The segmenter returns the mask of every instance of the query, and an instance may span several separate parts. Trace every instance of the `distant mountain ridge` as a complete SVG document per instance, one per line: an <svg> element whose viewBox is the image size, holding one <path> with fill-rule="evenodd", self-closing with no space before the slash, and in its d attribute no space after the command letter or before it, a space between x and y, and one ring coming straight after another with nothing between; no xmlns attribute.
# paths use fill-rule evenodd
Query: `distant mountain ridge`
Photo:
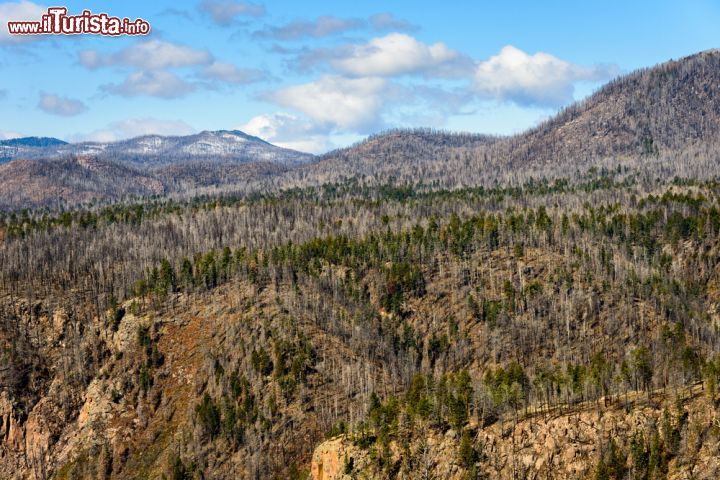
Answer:
<svg viewBox="0 0 720 480"><path fill-rule="evenodd" d="M281 148L237 130L206 131L181 137L150 135L116 142L67 144L49 139L22 139L0 142L0 164L13 161L39 162L35 167L16 168L0 165L0 208L21 208L57 204L59 198L33 194L29 203L21 201L17 191L35 180L28 175L42 175L48 188L61 180L66 187L45 190L59 192L60 200L70 204L87 197L78 195L72 185L83 185L83 191L93 192L93 197L108 200L124 197L118 188L106 193L82 174L86 166L69 162L73 167L60 180L43 174L50 166L45 162L65 158L93 158L93 165L107 165L91 178L102 185L104 172L112 171L111 163L121 168L128 194L144 195L146 188L133 188L133 178L144 181L148 175L162 184L162 193L189 196L200 194L275 192L285 189L309 187L352 180L365 184L410 184L449 189L501 185L521 185L531 180L576 179L592 168L632 171L646 177L708 179L720 174L720 50L711 50L633 72L615 79L584 100L572 104L538 126L512 136L451 133L427 129L396 130L373 136L352 146L317 156Z"/></svg>
<svg viewBox="0 0 720 480"><path fill-rule="evenodd" d="M5 146L16 146L39 147L55 146L68 144L65 141L51 137L23 137L19 138L16 138L4 140L0 140L0 145Z"/></svg>
<svg viewBox="0 0 720 480"><path fill-rule="evenodd" d="M37 152L57 147L68 144L60 139L49 137L23 137L4 140L0 140L0 164L26 155L32 155Z"/></svg>
<svg viewBox="0 0 720 480"><path fill-rule="evenodd" d="M149 135L111 142L91 142L69 143L56 139L31 137L0 142L0 160L29 159L48 159L75 156L91 156L99 160L118 161L126 165L144 168L155 168L188 161L210 161L228 164L238 164L254 162L270 162L288 166L301 164L314 159L313 155L275 146L259 138L237 130L222 130L218 131L206 131L186 136L171 136Z"/></svg>
<svg viewBox="0 0 720 480"><path fill-rule="evenodd" d="M390 179L401 184L425 183L450 188L499 184L521 184L532 178L558 178L576 175L593 168L625 166L645 169L663 176L707 176L720 175L717 153L720 149L720 50L709 50L680 59L635 71L611 81L587 98L572 104L541 124L519 134L497 137L418 130L395 131L373 136L358 144L323 155L319 160L285 173L285 184L294 186L313 185L361 177L365 183L383 183Z"/></svg>

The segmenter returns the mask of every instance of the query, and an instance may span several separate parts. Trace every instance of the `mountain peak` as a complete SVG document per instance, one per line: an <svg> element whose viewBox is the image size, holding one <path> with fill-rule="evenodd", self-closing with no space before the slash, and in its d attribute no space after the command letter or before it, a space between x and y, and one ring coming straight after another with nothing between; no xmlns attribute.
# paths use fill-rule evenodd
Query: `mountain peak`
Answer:
<svg viewBox="0 0 720 480"><path fill-rule="evenodd" d="M72 144L55 139L40 139L33 137L0 142L0 160L6 161L18 158L59 158L74 155L92 155L101 159L117 161L141 168L164 166L193 161L215 162L235 164L258 162L278 163L284 165L293 165L306 162L314 158L312 155L275 146L261 139L238 130L220 130L216 131L205 131L185 136L167 136L152 134L111 142L84 142Z"/></svg>

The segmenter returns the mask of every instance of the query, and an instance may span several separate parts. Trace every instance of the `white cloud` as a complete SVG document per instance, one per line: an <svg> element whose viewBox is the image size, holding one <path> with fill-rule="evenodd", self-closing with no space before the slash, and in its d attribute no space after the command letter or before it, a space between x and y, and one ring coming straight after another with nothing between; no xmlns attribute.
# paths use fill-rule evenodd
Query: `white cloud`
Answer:
<svg viewBox="0 0 720 480"><path fill-rule="evenodd" d="M386 36L373 39L365 45L355 46L347 57L332 59L331 64L339 70L352 75L363 76L388 76L419 72L441 66L458 58L459 54L442 43L425 44L406 34L392 33Z"/></svg>
<svg viewBox="0 0 720 480"><path fill-rule="evenodd" d="M47 8L28 1L23 1L15 3L0 3L0 45L5 44L12 44L42 38L42 36L26 35L10 35L7 27L7 23L13 21L40 21L42 15L46 13Z"/></svg>
<svg viewBox="0 0 720 480"><path fill-rule="evenodd" d="M52 94L41 93L38 105L40 109L47 113L62 116L74 116L82 113L88 109L82 101Z"/></svg>
<svg viewBox="0 0 720 480"><path fill-rule="evenodd" d="M174 98L182 96L202 86L212 88L213 84L209 82L201 82L191 83L168 70L173 68L194 67L195 76L217 82L232 84L247 84L260 81L267 77L266 71L250 68L240 68L233 64L216 61L209 51L158 40L151 40L138 43L112 54L104 54L96 50L85 50L79 53L79 63L91 69L116 65L135 67L139 69L128 76L122 84L112 84L101 87L105 91L126 96L145 95L166 98Z"/></svg>
<svg viewBox="0 0 720 480"><path fill-rule="evenodd" d="M0 131L0 140L6 140L16 138L20 138L25 136L18 132L1 130Z"/></svg>
<svg viewBox="0 0 720 480"><path fill-rule="evenodd" d="M195 90L195 85L184 80L172 73L163 71L139 71L131 73L121 84L109 84L101 86L101 89L109 93L130 97L135 96L150 96L162 98L177 98L185 95Z"/></svg>
<svg viewBox="0 0 720 480"><path fill-rule="evenodd" d="M606 66L596 66L588 68L578 66L546 53L540 52L530 55L513 46L505 46L498 54L478 63L474 77L474 90L480 97L510 101L520 105L550 107L558 106L573 100L574 83L581 81L593 81L605 79L615 74L615 68Z"/></svg>
<svg viewBox="0 0 720 480"><path fill-rule="evenodd" d="M79 58L81 64L92 69L105 66L120 65L131 66L145 70L154 70L173 67L185 67L212 63L213 57L207 50L202 50L173 43L157 40L149 40L134 44L113 54L106 54L93 50L80 51Z"/></svg>
<svg viewBox="0 0 720 480"><path fill-rule="evenodd" d="M311 153L319 153L329 150L331 146L327 133L318 129L311 121L283 112L260 115L252 118L245 124L237 128L247 133L261 138L278 146Z"/></svg>
<svg viewBox="0 0 720 480"><path fill-rule="evenodd" d="M301 51L295 60L295 65L300 71L309 70L319 64L327 63L340 73L355 76L393 76L409 74L422 74L428 76L450 77L467 76L473 72L473 63L470 59L451 49L444 43L425 44L408 35L400 33L392 33L385 36L372 39L368 43L344 45L330 49L315 49Z"/></svg>
<svg viewBox="0 0 720 480"><path fill-rule="evenodd" d="M275 92L269 95L270 99L283 106L293 108L303 113L320 124L343 130L363 130L375 128L381 123L380 113L386 101L389 86L386 80L374 77L350 79L338 76L326 75L316 81L289 87Z"/></svg>
<svg viewBox="0 0 720 480"><path fill-rule="evenodd" d="M260 81L266 78L265 72L257 69L248 69L240 68L233 64L220 62L215 62L206 67L202 73L205 77L231 84L246 84Z"/></svg>
<svg viewBox="0 0 720 480"><path fill-rule="evenodd" d="M252 3L246 3L229 0L203 0L200 4L198 8L212 19L214 23L223 26L229 25L235 21L236 17L240 16L259 17L265 15L266 11L264 6Z"/></svg>
<svg viewBox="0 0 720 480"><path fill-rule="evenodd" d="M195 133L195 129L183 121L175 120L166 120L150 118L140 118L136 119L129 119L113 122L109 124L104 128L83 134L77 134L70 137L70 141L82 141L109 142L151 134L164 135L186 135Z"/></svg>

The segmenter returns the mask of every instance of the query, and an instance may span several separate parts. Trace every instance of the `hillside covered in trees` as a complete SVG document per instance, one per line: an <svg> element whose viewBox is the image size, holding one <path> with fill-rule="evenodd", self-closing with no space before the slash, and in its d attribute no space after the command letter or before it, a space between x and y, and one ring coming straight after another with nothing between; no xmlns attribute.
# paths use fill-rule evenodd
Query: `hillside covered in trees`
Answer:
<svg viewBox="0 0 720 480"><path fill-rule="evenodd" d="M718 174L717 147L720 119L720 50L712 50L619 77L584 100L569 106L537 127L517 135L502 137L462 133L449 133L423 129L390 131L375 135L358 144L317 157L277 147L238 131L203 132L185 137L148 136L107 144L61 144L33 141L30 146L11 144L0 148L11 149L13 161L0 167L0 208L17 210L27 207L66 208L142 198L160 194L185 199L203 195L237 195L270 194L294 188L305 188L354 180L370 187L388 183L420 185L425 189L450 189L502 185L521 186L531 180L578 179L591 168L611 168L621 164L641 174L668 180L674 177L712 179ZM74 165L64 175L56 176L57 162ZM116 178L121 179L114 188L98 189L98 184L112 184ZM147 188L148 177L154 186Z"/></svg>
<svg viewBox="0 0 720 480"><path fill-rule="evenodd" d="M720 53L706 52L619 79L535 129L511 138L419 131L389 132L300 166L271 168L251 184L196 189L174 174L177 190L148 172L135 199L86 204L70 208L7 209L0 214L0 477L17 479L392 478L430 479L525 478L607 479L716 478L720 475L720 187L715 139L720 126L718 83ZM83 188L108 190L98 177L89 176ZM95 176L105 168L128 168L96 159ZM121 189L126 170L112 170Z"/></svg>

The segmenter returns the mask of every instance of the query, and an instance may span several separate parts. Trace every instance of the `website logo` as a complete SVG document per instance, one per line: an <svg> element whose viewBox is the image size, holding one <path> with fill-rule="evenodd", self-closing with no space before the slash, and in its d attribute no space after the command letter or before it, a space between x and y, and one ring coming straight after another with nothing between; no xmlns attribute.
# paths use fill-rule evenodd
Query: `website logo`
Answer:
<svg viewBox="0 0 720 480"><path fill-rule="evenodd" d="M68 15L67 7L50 7L39 21L7 21L8 32L12 35L72 35L89 34L109 36L134 35L149 35L151 28L149 22L139 18L133 20L111 16L105 13L94 14L89 10L84 10L80 15Z"/></svg>

